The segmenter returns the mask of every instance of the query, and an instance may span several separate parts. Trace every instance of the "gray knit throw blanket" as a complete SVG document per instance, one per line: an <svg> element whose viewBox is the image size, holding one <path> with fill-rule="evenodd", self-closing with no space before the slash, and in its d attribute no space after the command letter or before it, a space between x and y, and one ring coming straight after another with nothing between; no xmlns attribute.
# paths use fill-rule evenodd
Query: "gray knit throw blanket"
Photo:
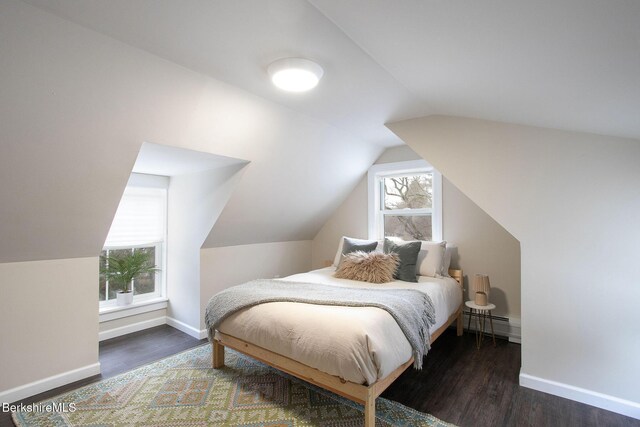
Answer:
<svg viewBox="0 0 640 427"><path fill-rule="evenodd" d="M291 302L335 306L366 307L376 307L387 311L396 321L412 347L415 369L421 369L423 357L430 348L430 334L429 329L435 322L435 311L430 297L421 291L406 289L370 289L348 288L308 283L273 280L255 280L247 283L229 288L218 293L211 298L206 309L205 320L208 331L209 341L213 339L215 329L230 315L242 309L269 302Z"/></svg>

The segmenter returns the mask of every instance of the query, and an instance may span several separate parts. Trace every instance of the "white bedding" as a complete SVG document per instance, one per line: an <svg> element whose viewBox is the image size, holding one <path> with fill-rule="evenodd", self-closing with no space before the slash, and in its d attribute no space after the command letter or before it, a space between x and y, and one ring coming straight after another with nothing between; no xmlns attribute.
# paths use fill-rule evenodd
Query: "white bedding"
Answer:
<svg viewBox="0 0 640 427"><path fill-rule="evenodd" d="M242 310L225 319L217 330L221 332L238 338L349 381L362 384L370 384L386 376L411 358L412 348L393 318L387 311L373 307L355 307L327 306L287 302L273 302L259 305ZM436 312L436 323L431 327L432 332L441 327L460 305L462 299L461 288L453 278L435 278L420 276L418 283L398 281L382 284L376 284L333 278L334 267L321 269L288 277L279 280L314 283L347 287L399 289L414 289L428 294L432 299Z"/></svg>

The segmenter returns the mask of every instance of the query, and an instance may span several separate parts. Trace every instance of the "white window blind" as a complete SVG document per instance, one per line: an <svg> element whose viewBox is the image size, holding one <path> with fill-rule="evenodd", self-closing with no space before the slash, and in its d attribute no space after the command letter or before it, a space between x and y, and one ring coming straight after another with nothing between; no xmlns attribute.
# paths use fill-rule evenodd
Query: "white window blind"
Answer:
<svg viewBox="0 0 640 427"><path fill-rule="evenodd" d="M164 241L166 220L166 190L157 188L127 187L122 197L105 243L105 247L131 247Z"/></svg>

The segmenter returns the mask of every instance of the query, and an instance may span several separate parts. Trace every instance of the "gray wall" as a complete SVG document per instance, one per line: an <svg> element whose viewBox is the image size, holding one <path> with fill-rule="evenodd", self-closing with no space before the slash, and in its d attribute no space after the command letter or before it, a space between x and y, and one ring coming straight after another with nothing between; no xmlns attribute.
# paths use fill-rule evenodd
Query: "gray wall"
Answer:
<svg viewBox="0 0 640 427"><path fill-rule="evenodd" d="M492 290L490 298L497 306L495 314L505 316L516 322L520 319L520 246L517 240L459 190L445 177L443 181L443 236L446 241L457 247L457 256L452 259L452 267L463 268L465 275L465 286L468 290L468 278L478 273L490 275ZM313 240L312 262L314 268L322 267L325 261L333 260L340 237L344 235L362 238L367 238L367 190L367 180L364 176L360 182L347 199L333 214ZM418 155L407 146L387 149L375 163L385 163L419 159Z"/></svg>
<svg viewBox="0 0 640 427"><path fill-rule="evenodd" d="M311 119L279 105L84 28L19 1L0 2L0 39L11 43L0 43L2 110L0 117L0 181L0 313L4 326L0 333L3 351L0 368L0 398L6 390L36 382L44 388L54 376L76 372L92 375L98 362L98 257L139 150L144 142L168 145L252 161L228 203L228 212L220 216L221 225L204 246L311 239L382 148L360 141L340 130ZM42 324L52 333L43 340ZM200 319L190 318L189 323L198 325ZM345 155L334 156L337 149Z"/></svg>
<svg viewBox="0 0 640 427"><path fill-rule="evenodd" d="M640 370L637 363L640 358L640 314L636 306L640 298L640 264L638 260L640 236L637 217L640 210L640 141L595 135L444 116L431 116L392 124L390 128L419 154L431 163L484 210L514 235L521 243L522 275L522 360L521 381L546 387L573 398L586 396L593 401L603 400L599 393L612 397L605 400L614 405L620 405L619 399L640 403Z"/></svg>
<svg viewBox="0 0 640 427"><path fill-rule="evenodd" d="M0 262L13 262L98 256L140 148L144 142L173 146L250 161L250 164L203 247L311 239L383 149L377 145L353 138L350 134L232 86L190 70L87 29L19 1L0 2L0 39L11 42L0 44L2 109L0 116L0 218Z"/></svg>

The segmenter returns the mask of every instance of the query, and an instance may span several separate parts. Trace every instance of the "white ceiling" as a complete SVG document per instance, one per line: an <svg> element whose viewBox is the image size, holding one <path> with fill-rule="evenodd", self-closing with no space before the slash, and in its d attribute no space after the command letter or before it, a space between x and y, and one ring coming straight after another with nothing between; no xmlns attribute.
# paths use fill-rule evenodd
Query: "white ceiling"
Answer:
<svg viewBox="0 0 640 427"><path fill-rule="evenodd" d="M204 247L312 239L386 146L403 144L384 123L434 113L459 115L640 138L640 34L639 1L498 2L483 0L471 2L328 0L240 0L232 1L196 0L17 0L0 2L0 179L4 184L0 189L0 262L95 256L101 247L143 141L251 161L206 241ZM302 55L321 62L326 73L318 88L298 96L278 91L269 83L265 67L277 57Z"/></svg>
<svg viewBox="0 0 640 427"><path fill-rule="evenodd" d="M448 114L629 137L640 138L640 2L631 0L586 0L542 1L482 0L471 2L450 1L316 0L242 0L238 1L112 0L27 0L28 2L149 52L222 80L344 130L364 140L390 146L401 142L383 126L386 122L429 114ZM314 92L301 96L280 92L267 82L266 65L283 56L305 56L319 61L325 69L325 78Z"/></svg>
<svg viewBox="0 0 640 427"><path fill-rule="evenodd" d="M360 180L384 149L327 123L154 55L22 2L0 0L0 183L0 262L6 262L98 256L132 169L142 171L142 165L134 166L139 152L148 153L145 141L163 145L182 166L172 172L194 171L202 166L177 155L173 147L250 161L204 247L312 239L328 218ZM315 91L307 95L308 100L323 93ZM157 165L146 164L146 172L152 172Z"/></svg>
<svg viewBox="0 0 640 427"><path fill-rule="evenodd" d="M473 117L547 127L640 138L640 0L555 0L517 1L509 0L455 1L310 0L316 6L412 93L427 101L434 113Z"/></svg>
<svg viewBox="0 0 640 427"><path fill-rule="evenodd" d="M173 176L196 173L228 166L247 162L245 160L182 148L145 142L142 144L134 165L132 172L136 173L156 175Z"/></svg>
<svg viewBox="0 0 640 427"><path fill-rule="evenodd" d="M202 1L192 0L110 0L106 1L84 0L25 0L31 4L121 41L283 105L322 122L348 132L359 139L385 146L398 145L402 142L382 125L386 122L402 118L416 112L427 113L421 101L378 65L327 18L308 2L297 0ZM266 69L273 60L291 56L303 56L316 61L324 68L324 76L316 90L305 94L290 94L277 89L269 81Z"/></svg>

